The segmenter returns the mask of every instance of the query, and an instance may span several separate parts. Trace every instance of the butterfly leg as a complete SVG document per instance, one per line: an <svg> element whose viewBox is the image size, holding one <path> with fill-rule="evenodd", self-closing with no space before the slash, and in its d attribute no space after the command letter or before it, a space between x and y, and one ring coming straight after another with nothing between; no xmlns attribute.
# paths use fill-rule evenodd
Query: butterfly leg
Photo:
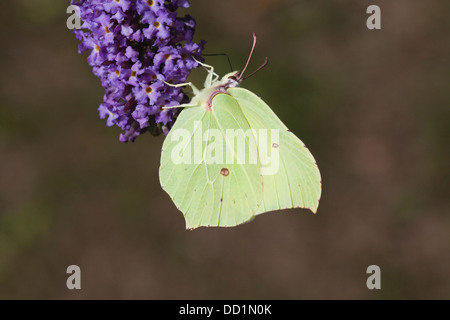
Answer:
<svg viewBox="0 0 450 320"><path fill-rule="evenodd" d="M183 108L188 108L197 107L201 106L197 103L195 104L184 104L173 106L165 107L161 108L164 110L168 109Z"/></svg>
<svg viewBox="0 0 450 320"><path fill-rule="evenodd" d="M194 95L196 95L200 92L196 86L194 84L190 82L177 84L172 84L167 82L163 80L160 81L164 82L164 83L169 86L178 88L179 87L190 86L192 90Z"/></svg>
<svg viewBox="0 0 450 320"><path fill-rule="evenodd" d="M213 82L217 81L219 79L219 75L214 72L214 67L203 63L199 61L194 58L195 61L202 66L208 70L208 75L205 81L204 88L209 87L211 86Z"/></svg>

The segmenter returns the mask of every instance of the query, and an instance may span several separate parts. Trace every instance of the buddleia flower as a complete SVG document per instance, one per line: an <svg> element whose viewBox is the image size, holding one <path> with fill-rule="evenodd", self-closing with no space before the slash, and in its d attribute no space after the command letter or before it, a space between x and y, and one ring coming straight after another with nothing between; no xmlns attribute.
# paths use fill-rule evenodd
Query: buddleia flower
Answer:
<svg viewBox="0 0 450 320"><path fill-rule="evenodd" d="M71 5L78 7L83 23L80 30L73 30L80 43L79 52L90 52L87 59L88 64L93 68L93 73L100 79L105 92L103 100L98 109L101 119L106 119L107 126L119 126L123 131L119 140L123 142L133 141L143 133L149 131L156 135L163 133L167 134L174 122L180 110L175 108L164 110L165 106L174 106L187 102L187 98L182 89L170 86L165 83L180 83L185 82L192 69L198 66L196 59L200 61L204 42L197 43L192 40L195 29L195 20L189 16L178 17L176 9L189 7L189 2L185 0L71 0Z"/></svg>

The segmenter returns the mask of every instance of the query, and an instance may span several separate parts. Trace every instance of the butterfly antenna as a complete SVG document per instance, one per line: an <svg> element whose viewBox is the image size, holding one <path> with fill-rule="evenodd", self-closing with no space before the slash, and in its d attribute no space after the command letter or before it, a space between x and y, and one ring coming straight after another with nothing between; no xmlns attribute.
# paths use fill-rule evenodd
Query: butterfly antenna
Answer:
<svg viewBox="0 0 450 320"><path fill-rule="evenodd" d="M226 53L214 53L212 54L203 54L203 56L225 56L227 58L230 69L230 73L231 72L234 70L232 66L231 61L229 57Z"/></svg>
<svg viewBox="0 0 450 320"><path fill-rule="evenodd" d="M250 77L259 71L268 64L268 59L266 56L264 63L249 75L244 78L243 75L246 70L248 66L254 51L256 44L256 35L253 31L253 43L251 51L249 57L245 66L243 70L239 74L238 80L239 82L244 80Z"/></svg>
<svg viewBox="0 0 450 320"><path fill-rule="evenodd" d="M254 51L256 44L256 35L253 31L253 43L252 48L247 61L245 66L242 71L241 71L239 76L239 80L242 80L244 72L245 72L248 66Z"/></svg>
<svg viewBox="0 0 450 320"><path fill-rule="evenodd" d="M252 76L263 68L268 64L268 59L266 56L264 63L253 72L249 75L244 78L240 77L241 82L242 81Z"/></svg>

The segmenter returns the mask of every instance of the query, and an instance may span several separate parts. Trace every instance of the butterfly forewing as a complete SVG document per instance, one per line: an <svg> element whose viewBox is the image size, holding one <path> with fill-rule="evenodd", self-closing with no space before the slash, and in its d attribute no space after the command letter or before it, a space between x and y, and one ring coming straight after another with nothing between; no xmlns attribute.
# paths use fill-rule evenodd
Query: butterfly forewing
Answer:
<svg viewBox="0 0 450 320"><path fill-rule="evenodd" d="M261 99L251 92L242 88L232 88L227 91L237 100L251 128L257 132L261 130L275 130L279 133L277 141L272 142L271 137L267 137L266 149L270 149L271 152L278 152L278 165L276 170L268 174L262 175L263 196L261 205L258 209L257 214L280 209L294 208L296 207L307 208L314 212L317 210L321 193L321 179L319 170L313 157L302 141L291 132L287 128L262 99ZM263 157L262 148L260 148L260 158Z"/></svg>

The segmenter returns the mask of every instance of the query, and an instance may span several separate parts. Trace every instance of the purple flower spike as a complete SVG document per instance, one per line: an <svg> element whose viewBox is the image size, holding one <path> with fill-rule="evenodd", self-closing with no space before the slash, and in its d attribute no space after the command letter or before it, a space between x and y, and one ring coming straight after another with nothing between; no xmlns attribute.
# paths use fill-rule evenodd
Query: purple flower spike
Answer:
<svg viewBox="0 0 450 320"><path fill-rule="evenodd" d="M98 109L100 118L105 119L107 126L117 125L124 131L119 138L122 142L133 141L144 132L148 131L155 135L168 133L180 111L179 109L163 109L164 106L174 106L187 102L183 89L169 86L163 82L178 83L185 82L192 69L198 67L196 60L201 59L204 42L197 44L192 39L195 28L195 21L190 17L177 17L176 9L189 7L189 1L183 0L71 0L71 4L79 7L83 22L82 29L73 31L80 42L79 52L89 51L88 62L96 76L100 78L105 91L103 101Z"/></svg>

